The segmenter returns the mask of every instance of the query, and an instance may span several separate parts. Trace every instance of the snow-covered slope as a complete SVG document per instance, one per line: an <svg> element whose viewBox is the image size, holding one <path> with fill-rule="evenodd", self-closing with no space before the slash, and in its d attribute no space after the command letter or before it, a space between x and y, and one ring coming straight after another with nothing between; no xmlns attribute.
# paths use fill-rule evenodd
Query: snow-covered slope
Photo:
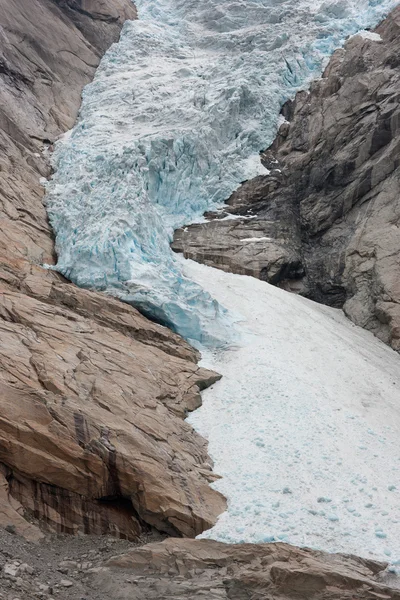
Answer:
<svg viewBox="0 0 400 600"><path fill-rule="evenodd" d="M256 542L281 540L331 551L341 551L395 562L400 556L400 357L370 334L349 322L341 311L321 306L252 278L229 274L189 261L183 263L184 273L210 292L221 303L244 320L236 326L242 333L241 342L229 350L204 356L204 363L223 374L223 379L203 394L203 407L190 416L189 422L209 440L209 451L215 462L215 471L224 477L213 485L228 498L228 510L204 537L230 542Z"/></svg>
<svg viewBox="0 0 400 600"><path fill-rule="evenodd" d="M228 318L208 294L183 277L169 248L173 229L201 217L204 210L223 202L241 181L262 171L257 153L273 141L280 104L319 73L324 60L350 33L374 25L397 1L388 0L136 0L140 21L126 23L120 42L107 53L93 83L86 88L79 123L58 147L54 157L55 175L48 188L47 207L57 236L58 270L79 285L105 290L126 300L171 326L186 337L209 343L226 338Z"/></svg>

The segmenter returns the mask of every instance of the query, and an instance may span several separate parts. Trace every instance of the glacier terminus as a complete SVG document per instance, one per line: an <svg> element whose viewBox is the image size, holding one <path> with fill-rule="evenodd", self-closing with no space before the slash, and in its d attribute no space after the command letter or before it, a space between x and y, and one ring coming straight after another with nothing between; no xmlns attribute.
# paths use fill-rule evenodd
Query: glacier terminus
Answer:
<svg viewBox="0 0 400 600"><path fill-rule="evenodd" d="M47 186L47 210L56 235L57 270L80 286L102 290L131 303L152 318L172 328L194 343L218 346L231 336L231 318L225 309L198 285L185 277L169 246L174 229L203 218L203 211L221 206L242 181L263 172L258 153L270 145L275 135L280 106L299 89L306 88L311 79L320 75L327 57L352 34L375 25L397 3L393 0L202 0L138 0L139 20L125 23L120 42L106 53L93 83L86 87L79 119L74 129L58 143L53 158L55 174Z"/></svg>

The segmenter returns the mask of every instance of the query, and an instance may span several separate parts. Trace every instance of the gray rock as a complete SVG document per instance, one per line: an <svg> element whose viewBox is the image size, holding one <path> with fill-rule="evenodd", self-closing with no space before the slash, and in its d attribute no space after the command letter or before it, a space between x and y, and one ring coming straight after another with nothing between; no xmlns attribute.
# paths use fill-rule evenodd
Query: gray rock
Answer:
<svg viewBox="0 0 400 600"><path fill-rule="evenodd" d="M6 564L3 568L4 575L12 578L16 578L19 572L19 568L17 564L13 563L11 564Z"/></svg>

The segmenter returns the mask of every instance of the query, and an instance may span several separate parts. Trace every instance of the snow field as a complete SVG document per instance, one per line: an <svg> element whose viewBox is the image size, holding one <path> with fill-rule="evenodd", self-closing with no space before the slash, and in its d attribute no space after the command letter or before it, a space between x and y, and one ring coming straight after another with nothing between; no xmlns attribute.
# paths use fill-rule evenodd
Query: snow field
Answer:
<svg viewBox="0 0 400 600"><path fill-rule="evenodd" d="M334 552L338 551L386 560L395 564L400 558L400 357L370 334L349 322L339 310L330 309L248 277L229 274L182 259L183 272L208 291L237 318L236 327L240 333L240 342L223 352L204 351L202 364L222 373L223 379L203 393L203 407L190 415L189 421L209 442L209 451L215 463L214 471L224 477L213 485L228 498L229 506L213 528L201 536L227 542L264 542L280 540Z"/></svg>

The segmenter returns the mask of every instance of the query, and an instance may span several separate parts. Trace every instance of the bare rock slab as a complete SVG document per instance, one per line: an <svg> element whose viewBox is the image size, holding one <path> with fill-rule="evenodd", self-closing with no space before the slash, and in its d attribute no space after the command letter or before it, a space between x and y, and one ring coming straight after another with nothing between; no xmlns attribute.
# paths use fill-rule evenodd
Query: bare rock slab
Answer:
<svg viewBox="0 0 400 600"><path fill-rule="evenodd" d="M138 600L172 599L177 600L206 598L210 600L228 599L233 600L263 599L287 600L291 599L318 600L345 600L400 599L400 591L391 586L385 574L385 564L344 555L332 555L282 544L251 544L229 545L209 540L185 540L169 539L160 543L150 544L109 560L103 569L93 575L92 584L119 600L134 597Z"/></svg>

